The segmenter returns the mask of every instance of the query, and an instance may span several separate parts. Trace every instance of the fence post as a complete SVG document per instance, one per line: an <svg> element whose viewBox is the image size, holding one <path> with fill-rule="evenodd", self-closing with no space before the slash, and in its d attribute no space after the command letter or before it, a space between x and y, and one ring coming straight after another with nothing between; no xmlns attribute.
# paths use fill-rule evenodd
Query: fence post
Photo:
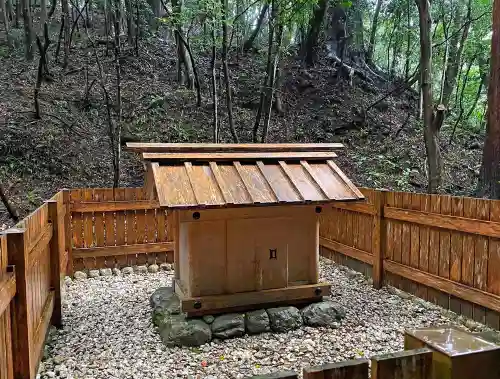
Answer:
<svg viewBox="0 0 500 379"><path fill-rule="evenodd" d="M32 360L33 360L31 344L32 344L31 317L31 309L28 305L28 301L31 296L28 290L27 282L28 266L28 254L27 247L28 241L26 241L25 229L17 227L9 229L3 233L7 235L7 242L8 258L9 264L15 266L16 282L16 295L14 299L12 308L13 314L12 318L13 334L13 347L14 369L15 378L34 378Z"/></svg>
<svg viewBox="0 0 500 379"><path fill-rule="evenodd" d="M68 260L66 270L66 274L69 276L73 276L74 272L73 262L72 241L71 218L70 190L66 189L63 189L63 202L65 206L64 226L65 230L65 247L68 253Z"/></svg>
<svg viewBox="0 0 500 379"><path fill-rule="evenodd" d="M373 203L375 207L376 213L373 217L372 232L372 249L374 258L373 265L373 284L374 288L379 289L383 286L383 266L384 254L386 231L385 221L383 212L386 199L386 190L375 190L374 193Z"/></svg>
<svg viewBox="0 0 500 379"><path fill-rule="evenodd" d="M54 307L51 324L59 328L62 326L62 316L61 293L61 258L64 253L64 246L60 246L60 235L65 231L60 229L59 218L63 216L59 214L58 203L56 200L48 200L47 202L49 217L49 222L52 224L53 232L52 238L50 242L50 260L51 282L51 286L54 290Z"/></svg>

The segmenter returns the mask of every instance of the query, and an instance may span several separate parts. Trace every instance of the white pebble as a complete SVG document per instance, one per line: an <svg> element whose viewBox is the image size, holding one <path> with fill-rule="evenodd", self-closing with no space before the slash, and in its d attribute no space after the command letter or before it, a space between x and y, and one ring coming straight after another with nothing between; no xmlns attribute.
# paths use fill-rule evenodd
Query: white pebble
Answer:
<svg viewBox="0 0 500 379"><path fill-rule="evenodd" d="M103 268L98 271L100 271L100 275L103 276L112 276L112 274L113 274L111 269L109 268Z"/></svg>
<svg viewBox="0 0 500 379"><path fill-rule="evenodd" d="M99 270L89 270L89 277L91 278L95 278L99 277Z"/></svg>
<svg viewBox="0 0 500 379"><path fill-rule="evenodd" d="M320 258L321 277L332 284L330 299L338 303L346 309L346 317L335 329L306 327L279 335L267 333L222 341L213 341L197 349L181 348L164 346L157 331L151 322L151 310L149 299L156 289L172 285L172 275L161 265L162 271L154 275L138 275L129 266L121 271L127 275L102 278L98 280L76 280L67 288L63 301L64 329L51 331L45 355L44 364L40 366L40 378L55 377L98 379L109 378L128 378L157 379L166 377L181 378L191 377L224 379L255 376L289 369L301 374L304 367L326 364L363 356L369 358L374 355L404 350L404 338L401 332L408 328L445 324L459 326L462 322L477 330L478 324L456 317L436 306L413 297L404 299L389 292L386 287L376 291L367 281L331 262ZM206 367L202 367L201 361L207 361Z"/></svg>
<svg viewBox="0 0 500 379"><path fill-rule="evenodd" d="M148 272L151 273L156 273L160 270L159 269L158 265L154 264L153 264L148 267Z"/></svg>
<svg viewBox="0 0 500 379"><path fill-rule="evenodd" d="M87 274L85 272L81 271L76 271L74 274L74 278L78 280L88 279L87 278Z"/></svg>
<svg viewBox="0 0 500 379"><path fill-rule="evenodd" d="M171 271L172 269L172 265L169 263L163 263L160 265L160 269L164 271Z"/></svg>
<svg viewBox="0 0 500 379"><path fill-rule="evenodd" d="M133 273L134 272L132 267L125 267L120 271L125 275L129 275Z"/></svg>

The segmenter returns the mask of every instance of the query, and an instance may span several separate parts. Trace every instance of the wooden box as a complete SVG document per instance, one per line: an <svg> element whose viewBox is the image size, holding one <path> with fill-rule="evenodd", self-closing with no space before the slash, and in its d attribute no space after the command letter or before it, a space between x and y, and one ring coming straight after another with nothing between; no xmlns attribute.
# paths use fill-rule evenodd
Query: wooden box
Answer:
<svg viewBox="0 0 500 379"><path fill-rule="evenodd" d="M409 330L405 332L405 349L409 350L423 347L427 347L433 350L433 379L500 379L500 346L479 337L452 327L437 327L435 328L424 328Z"/></svg>
<svg viewBox="0 0 500 379"><path fill-rule="evenodd" d="M306 206L289 207L251 208L178 211L179 269L176 284L176 290L183 299L183 310L192 313L199 313L205 309L211 312L217 308L230 308L253 304L257 305L287 302L294 300L317 300L328 295L330 286L326 283L318 284L319 264L319 228L318 213L322 207ZM255 293L251 296L244 296L244 293ZM215 295L225 295L214 299Z"/></svg>

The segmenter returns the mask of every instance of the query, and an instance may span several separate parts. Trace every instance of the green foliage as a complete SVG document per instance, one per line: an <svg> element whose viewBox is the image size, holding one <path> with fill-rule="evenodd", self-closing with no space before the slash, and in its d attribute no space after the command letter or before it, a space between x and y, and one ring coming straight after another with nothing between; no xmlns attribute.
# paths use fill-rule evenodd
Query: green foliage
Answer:
<svg viewBox="0 0 500 379"><path fill-rule="evenodd" d="M491 50L491 18L492 2L488 0L471 0L471 26L463 47L462 58L460 62L456 85L449 106L450 111L447 122L452 125L459 116L461 107L466 111L463 117L470 116L465 120L461 120L459 126L476 130L484 129L484 105L487 89L483 85L479 98L475 107L478 90L483 74L488 68L487 60ZM378 26L374 57L376 64L395 76L404 78L407 74L411 75L418 66L420 57L419 40L419 22L417 8L413 0L391 0L383 4ZM435 102L439 102L442 82L442 75L446 68L445 63L452 63L453 56L448 55L453 48L452 43L456 43L455 48L459 48L463 32L467 19L468 0L439 0L432 2L431 9L433 23L431 29L433 37L433 90ZM371 4L365 12L369 15L373 14L375 4ZM475 60L465 80L468 63ZM367 28L371 25L370 17L364 21ZM404 69L409 66L408 72Z"/></svg>

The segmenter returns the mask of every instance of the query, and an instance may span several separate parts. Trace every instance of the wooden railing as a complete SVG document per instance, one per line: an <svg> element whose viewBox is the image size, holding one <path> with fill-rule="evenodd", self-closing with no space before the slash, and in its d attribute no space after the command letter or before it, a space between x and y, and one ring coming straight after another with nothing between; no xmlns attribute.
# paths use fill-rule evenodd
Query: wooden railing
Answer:
<svg viewBox="0 0 500 379"><path fill-rule="evenodd" d="M12 346L11 315L11 304L16 292L16 280L15 275L9 267L8 265L7 250L7 240L6 236L0 235L0 379L12 379L14 374L13 371Z"/></svg>
<svg viewBox="0 0 500 379"><path fill-rule="evenodd" d="M425 348L420 349L410 350L371 357L371 379L432 379L432 350ZM313 367L304 368L303 373L303 379L369 379L369 363L368 359L353 360ZM284 371L256 377L252 378L271 379L295 379L299 378L298 374L292 371Z"/></svg>
<svg viewBox="0 0 500 379"><path fill-rule="evenodd" d="M150 264L155 263L159 264L173 261L173 252L172 234L168 229L166 210L159 209L158 202L147 200L142 188L119 188L117 189L80 189L64 191L65 199L71 214L71 219L68 223L72 242L70 250L71 271L98 269Z"/></svg>
<svg viewBox="0 0 500 379"><path fill-rule="evenodd" d="M65 247L64 214L65 208L61 191L13 228L7 230L0 237L0 379L23 378L34 378L41 358L46 337L50 324L61 326L61 278L66 274L63 268L66 264L67 256Z"/></svg>
<svg viewBox="0 0 500 379"><path fill-rule="evenodd" d="M373 277L374 286L378 288L384 283L391 284L405 291L498 329L500 324L500 201L448 196L379 191L368 189L361 189L367 198L366 204L337 203L323 213L320 228L320 240L322 254Z"/></svg>

